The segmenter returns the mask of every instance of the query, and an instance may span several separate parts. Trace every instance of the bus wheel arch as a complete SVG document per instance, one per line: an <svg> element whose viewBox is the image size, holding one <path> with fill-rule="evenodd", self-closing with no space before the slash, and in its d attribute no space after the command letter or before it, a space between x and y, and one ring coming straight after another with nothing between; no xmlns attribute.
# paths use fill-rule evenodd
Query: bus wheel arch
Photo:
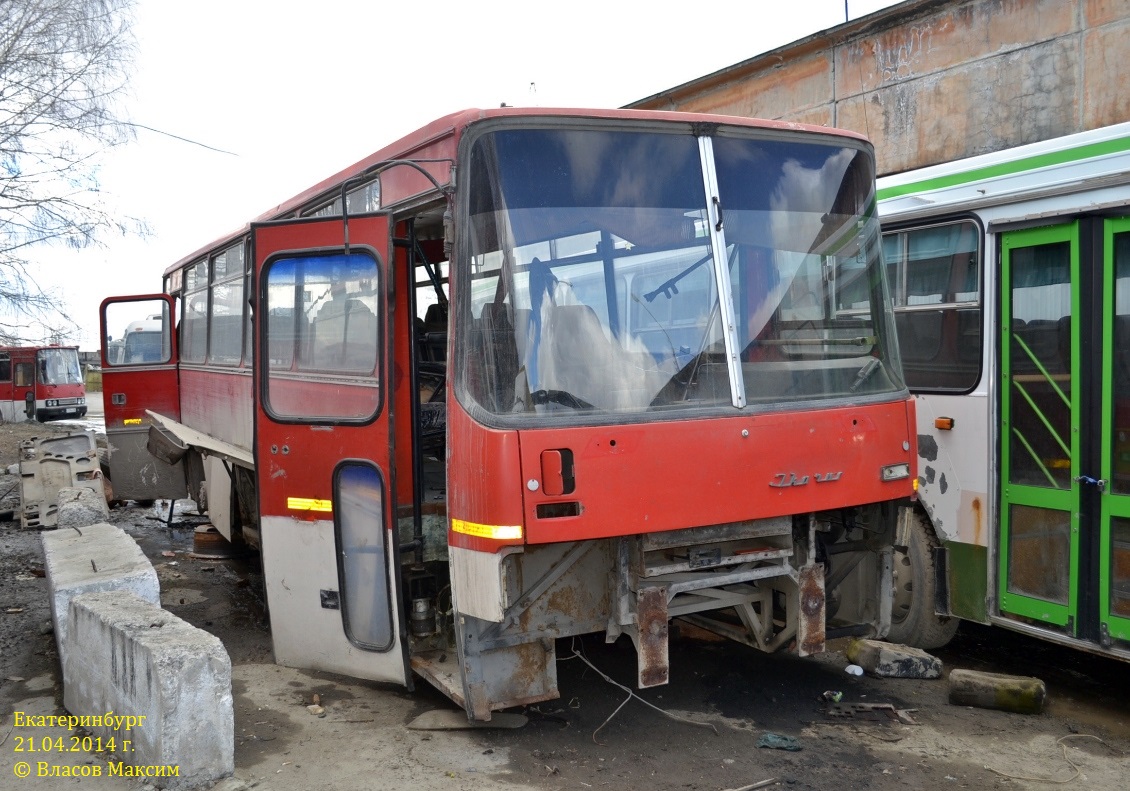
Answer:
<svg viewBox="0 0 1130 791"><path fill-rule="evenodd" d="M938 648L948 643L957 631L959 619L935 614L936 569L932 550L938 543L928 517L919 508L907 509L904 544L895 549L893 567L893 596L890 628L886 637L888 641L925 649Z"/></svg>

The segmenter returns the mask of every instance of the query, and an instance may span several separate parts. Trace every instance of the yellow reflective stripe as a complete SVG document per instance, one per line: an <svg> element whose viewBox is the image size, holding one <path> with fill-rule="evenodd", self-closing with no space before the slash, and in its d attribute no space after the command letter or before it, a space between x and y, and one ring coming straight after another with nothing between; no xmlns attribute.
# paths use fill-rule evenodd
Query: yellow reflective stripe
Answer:
<svg viewBox="0 0 1130 791"><path fill-rule="evenodd" d="M480 524L458 519L452 519L452 531L477 537L500 540L517 540L522 539L523 533L521 525L490 525Z"/></svg>
<svg viewBox="0 0 1130 791"><path fill-rule="evenodd" d="M328 500L324 500L308 498L287 497L287 508L291 510L309 511L332 512L332 502Z"/></svg>
<svg viewBox="0 0 1130 791"><path fill-rule="evenodd" d="M123 419L123 425L142 425L142 419L138 418L134 418L130 419Z"/></svg>

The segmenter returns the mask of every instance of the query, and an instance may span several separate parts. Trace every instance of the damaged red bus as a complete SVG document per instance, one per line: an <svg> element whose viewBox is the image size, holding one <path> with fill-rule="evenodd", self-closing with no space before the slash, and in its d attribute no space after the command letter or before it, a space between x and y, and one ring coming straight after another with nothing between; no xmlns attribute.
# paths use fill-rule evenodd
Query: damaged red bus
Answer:
<svg viewBox="0 0 1130 791"><path fill-rule="evenodd" d="M41 422L57 419L84 417L87 411L85 385L77 347L50 345L41 346L0 347L0 422L11 422L23 420L37 420Z"/></svg>
<svg viewBox="0 0 1130 791"><path fill-rule="evenodd" d="M677 113L500 108L440 118L167 268L163 293L105 300L103 338L138 319L162 316L161 355L145 362L103 359L111 474L119 497L166 497L188 492L225 536L260 550L276 662L408 685L422 676L481 721L499 709L558 697L555 639L593 632L634 641L641 688L667 683L669 620L676 617L766 651L819 652L833 635L885 635L890 621L892 544L898 504L915 495L914 408L902 377L875 216L874 151L857 135L775 122Z"/></svg>

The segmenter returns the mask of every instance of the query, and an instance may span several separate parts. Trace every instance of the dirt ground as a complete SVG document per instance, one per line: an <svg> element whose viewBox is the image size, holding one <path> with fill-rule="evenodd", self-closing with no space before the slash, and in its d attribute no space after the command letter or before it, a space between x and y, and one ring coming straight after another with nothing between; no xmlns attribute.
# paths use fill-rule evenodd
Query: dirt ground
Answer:
<svg viewBox="0 0 1130 791"><path fill-rule="evenodd" d="M597 637L558 645L560 700L524 710L529 722L519 730L419 731L406 726L423 712L452 706L421 680L414 691L274 666L256 557L204 561L191 558L193 530L204 519L189 510L167 523L168 503L145 508L133 503L113 509L111 520L135 538L156 566L166 609L222 639L232 659L237 773L218 787L230 791L249 787L295 791L302 789L565 789L622 788L664 791L741 789L759 783L786 789L1040 789L1047 788L1124 789L1130 764L1130 705L1126 697L1127 664L968 624L939 655L947 671L959 667L1038 676L1049 684L1049 710L1033 716L949 705L946 682L850 677L839 649L815 658L767 655L687 629L672 629L670 685L639 693L650 707L604 678L633 687L635 651L626 639L607 646ZM10 520L0 526L0 788L55 788L64 783L90 789L140 788L138 780L35 778L15 780L16 762L44 760L27 752L28 739L61 734L12 728L13 712L62 714L62 690L46 592L39 535ZM829 717L824 691L842 691L844 702L887 704L908 712L914 723ZM0 471L15 463L19 439L73 428L63 424L0 424ZM0 511L18 508L18 475L0 475ZM49 755L51 761L77 767L104 762L105 756L80 752ZM797 751L758 746L766 735L793 737ZM324 717L307 711L317 695Z"/></svg>

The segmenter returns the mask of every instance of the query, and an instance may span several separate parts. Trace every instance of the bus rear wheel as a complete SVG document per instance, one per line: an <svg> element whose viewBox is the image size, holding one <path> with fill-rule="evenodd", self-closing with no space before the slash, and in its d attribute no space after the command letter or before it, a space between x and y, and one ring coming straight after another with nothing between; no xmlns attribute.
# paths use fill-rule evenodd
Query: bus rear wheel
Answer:
<svg viewBox="0 0 1130 791"><path fill-rule="evenodd" d="M934 608L936 581L932 553L931 531L924 515L919 512L913 512L909 521L905 553L896 548L894 557L893 594L891 626L886 639L890 642L925 649L938 648L948 643L956 633L959 622L957 618L935 615Z"/></svg>

